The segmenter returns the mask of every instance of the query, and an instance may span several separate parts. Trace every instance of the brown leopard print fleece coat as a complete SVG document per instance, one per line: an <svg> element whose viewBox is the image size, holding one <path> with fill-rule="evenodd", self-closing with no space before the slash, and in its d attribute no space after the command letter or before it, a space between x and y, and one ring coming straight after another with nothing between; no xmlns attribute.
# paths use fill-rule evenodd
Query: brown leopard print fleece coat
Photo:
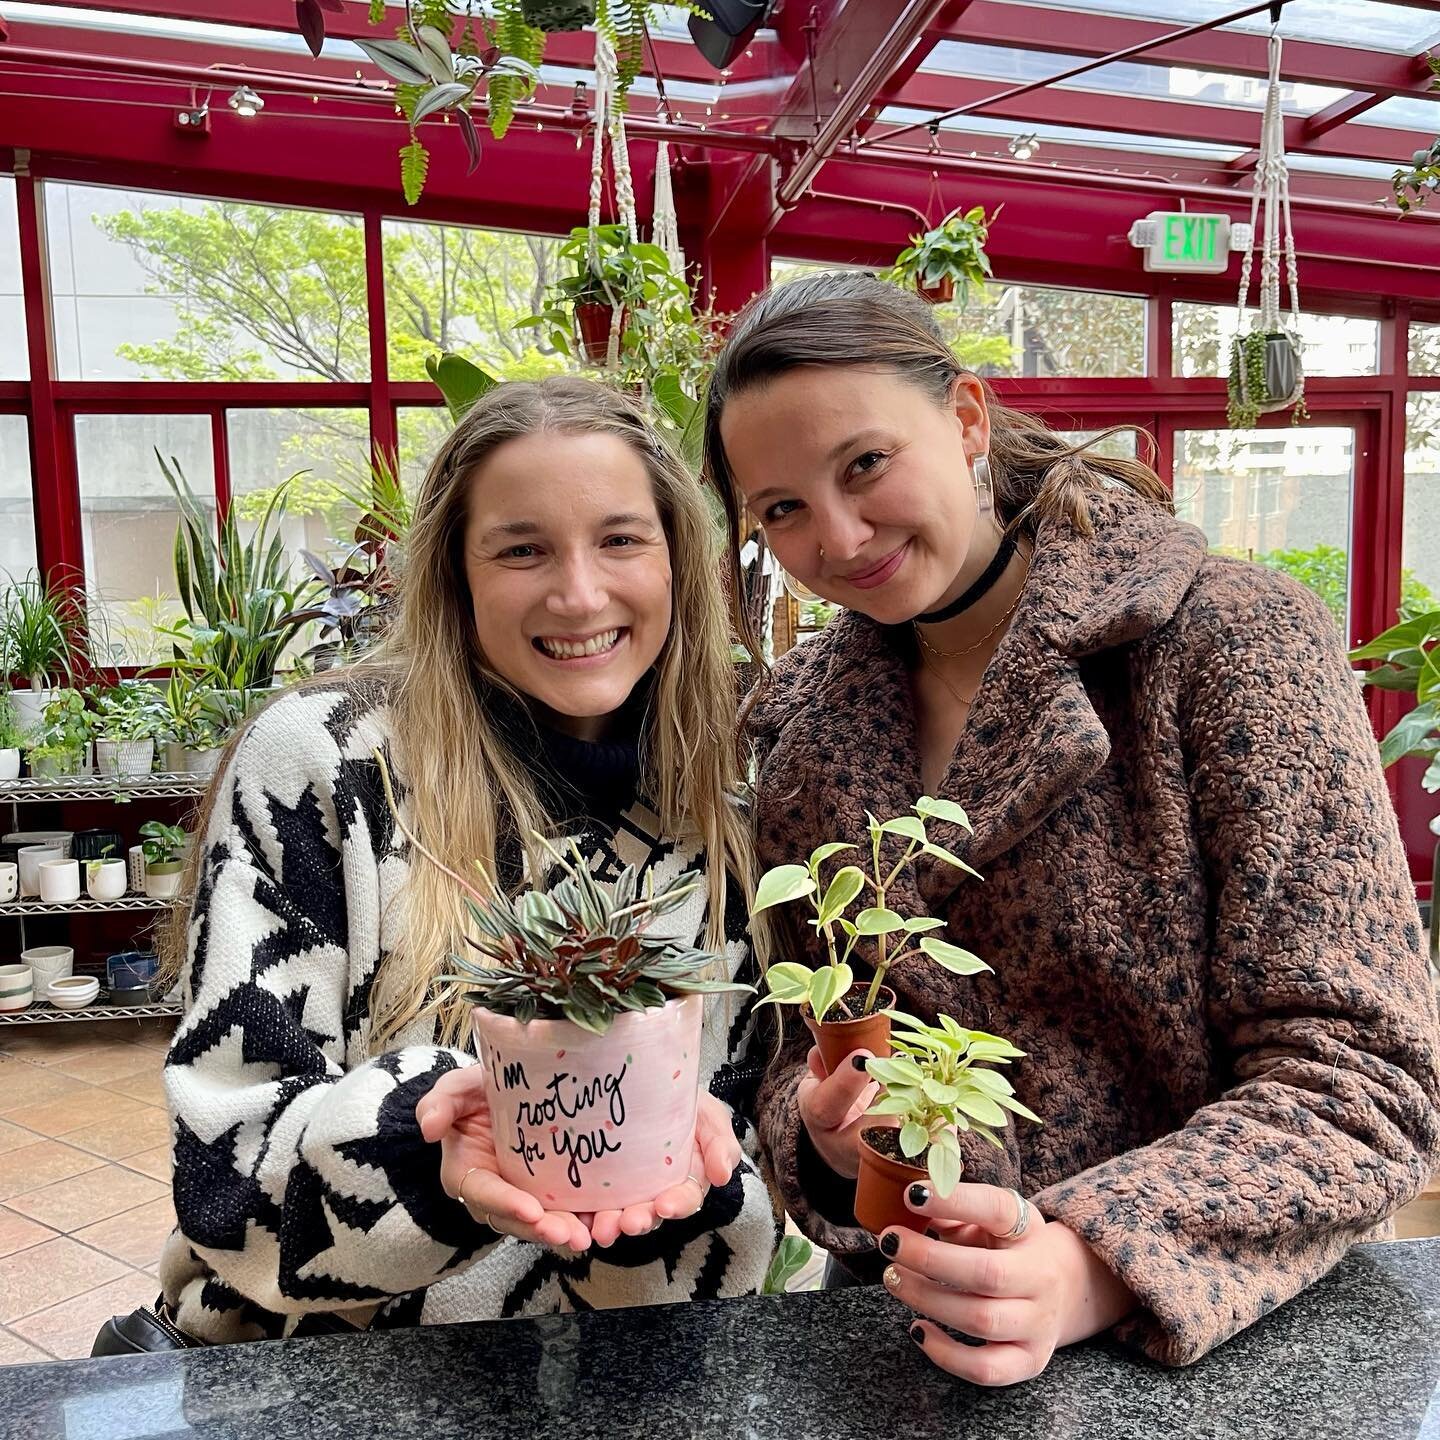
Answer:
<svg viewBox="0 0 1440 1440"><path fill-rule="evenodd" d="M1207 552L1203 533L1134 498L1109 491L1094 500L1095 535L1042 525L1023 597L984 682L939 794L964 806L976 833L945 824L933 836L984 873L983 884L926 859L889 901L900 912L944 917L947 937L986 958L995 973L960 979L917 957L890 971L901 1009L1003 1034L1028 1053L1006 1072L1044 1125L1011 1124L1004 1153L966 1136L966 1179L1015 1187L1086 1240L1137 1296L1141 1306L1118 1334L1164 1364L1186 1365L1312 1283L1423 1187L1440 1157L1440 1068L1436 1005L1411 884L1365 710L1332 618L1311 593L1281 574ZM822 841L866 842L865 814L902 815L922 791L904 648L906 637L850 612L783 658L750 719L759 758L755 823L762 866L801 860ZM873 1240L854 1225L844 1190L803 1137L795 1099L809 1041L794 1016L760 1097L761 1133L788 1208L809 1236L842 1257L873 1253Z"/></svg>

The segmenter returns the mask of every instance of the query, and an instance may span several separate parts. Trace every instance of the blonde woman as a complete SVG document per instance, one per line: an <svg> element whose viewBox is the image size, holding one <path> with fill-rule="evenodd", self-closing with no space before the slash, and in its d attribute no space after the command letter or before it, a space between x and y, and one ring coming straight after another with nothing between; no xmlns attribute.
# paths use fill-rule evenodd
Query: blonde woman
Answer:
<svg viewBox="0 0 1440 1440"><path fill-rule="evenodd" d="M513 891L536 869L521 837L574 835L601 879L634 862L662 879L698 867L707 881L683 916L687 935L726 955L731 976L754 978L744 923L749 867L743 814L735 808L734 686L713 524L699 486L627 400L585 380L506 384L480 401L446 441L423 483L406 549L401 616L380 657L279 697L233 741L213 791L192 862L193 901L175 931L186 1010L167 1063L178 1228L162 1261L163 1301L181 1330L205 1342L271 1337L335 1326L431 1323L743 1294L760 1289L778 1234L748 1117L764 1058L751 1048L750 1012L710 999L694 1159L685 1178L650 1205L584 1217L551 1210L504 1183L494 1168L482 1069L473 1060L464 999L435 982L462 941L459 887L409 846L388 810L373 751L383 751L400 789L403 826L445 867L472 874L475 860Z"/></svg>

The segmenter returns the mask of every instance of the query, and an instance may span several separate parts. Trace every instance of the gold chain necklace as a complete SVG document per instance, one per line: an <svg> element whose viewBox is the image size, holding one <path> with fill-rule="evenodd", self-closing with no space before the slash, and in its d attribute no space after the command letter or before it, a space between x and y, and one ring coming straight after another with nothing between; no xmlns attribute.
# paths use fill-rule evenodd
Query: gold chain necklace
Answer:
<svg viewBox="0 0 1440 1440"><path fill-rule="evenodd" d="M917 622L912 620L912 627L920 644L933 655L945 658L957 658L971 654L983 647L1006 623L1017 607L1024 593L1023 586L1021 590L993 627L979 640L970 646L954 651L944 651L930 644L925 638Z"/></svg>
<svg viewBox="0 0 1440 1440"><path fill-rule="evenodd" d="M935 664L922 655L921 660L924 667L928 669L966 712L973 706L975 696L967 699L958 692Z"/></svg>

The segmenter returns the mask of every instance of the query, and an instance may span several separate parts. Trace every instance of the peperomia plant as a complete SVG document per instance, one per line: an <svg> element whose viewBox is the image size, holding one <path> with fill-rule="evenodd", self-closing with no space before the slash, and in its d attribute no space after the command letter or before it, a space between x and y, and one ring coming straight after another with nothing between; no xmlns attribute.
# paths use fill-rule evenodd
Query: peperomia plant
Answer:
<svg viewBox="0 0 1440 1440"><path fill-rule="evenodd" d="M923 1162L942 1197L950 1194L961 1176L962 1162L958 1131L973 1131L1000 1149L1004 1146L995 1131L1008 1125L1008 1111L1040 1124L1040 1118L1015 1098L1010 1081L987 1065L1004 1065L1025 1053L999 1036L964 1029L949 1016L941 1014L933 1027L901 1011L890 1011L892 1056L866 1060L867 1073L882 1086L880 1096L866 1114L899 1118L901 1122L897 1143L906 1160Z"/></svg>
<svg viewBox="0 0 1440 1440"><path fill-rule="evenodd" d="M928 839L926 819L972 828L963 808L950 801L922 795L912 808L915 813L881 821L867 811L871 856L870 873L853 864L840 868L821 891L821 865L835 856L856 846L832 841L815 848L806 865L788 864L772 868L761 877L751 909L752 916L776 905L808 897L815 915L807 923L823 937L830 964L816 970L795 961L772 964L765 970L768 993L757 1004L809 1004L817 1023L838 1003L851 1019L845 998L856 983L850 960L860 940L873 940L876 948L872 979L859 1015L873 1014L886 973L897 961L921 953L952 973L969 976L991 968L969 951L927 933L944 927L944 921L926 916L904 917L888 905L889 894L899 877L923 854L981 879L977 872L956 855ZM891 863L896 843L904 844L903 852ZM848 913L862 898L864 902L852 919Z"/></svg>
<svg viewBox="0 0 1440 1440"><path fill-rule="evenodd" d="M140 826L139 833L143 837L142 844L144 859L147 866L173 865L181 861L187 837L184 828L156 820L150 820Z"/></svg>

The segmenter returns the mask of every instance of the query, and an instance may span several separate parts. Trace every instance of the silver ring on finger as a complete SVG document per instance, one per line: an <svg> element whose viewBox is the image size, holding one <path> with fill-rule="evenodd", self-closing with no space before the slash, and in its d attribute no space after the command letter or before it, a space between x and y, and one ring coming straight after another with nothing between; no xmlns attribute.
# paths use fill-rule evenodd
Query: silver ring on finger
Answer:
<svg viewBox="0 0 1440 1440"><path fill-rule="evenodd" d="M1009 1193L1013 1195L1017 1203L1017 1218L1013 1226L999 1238L1006 1240L1015 1240L1021 1238L1026 1232L1030 1223L1031 1207L1029 1203L1018 1190L1010 1189Z"/></svg>

